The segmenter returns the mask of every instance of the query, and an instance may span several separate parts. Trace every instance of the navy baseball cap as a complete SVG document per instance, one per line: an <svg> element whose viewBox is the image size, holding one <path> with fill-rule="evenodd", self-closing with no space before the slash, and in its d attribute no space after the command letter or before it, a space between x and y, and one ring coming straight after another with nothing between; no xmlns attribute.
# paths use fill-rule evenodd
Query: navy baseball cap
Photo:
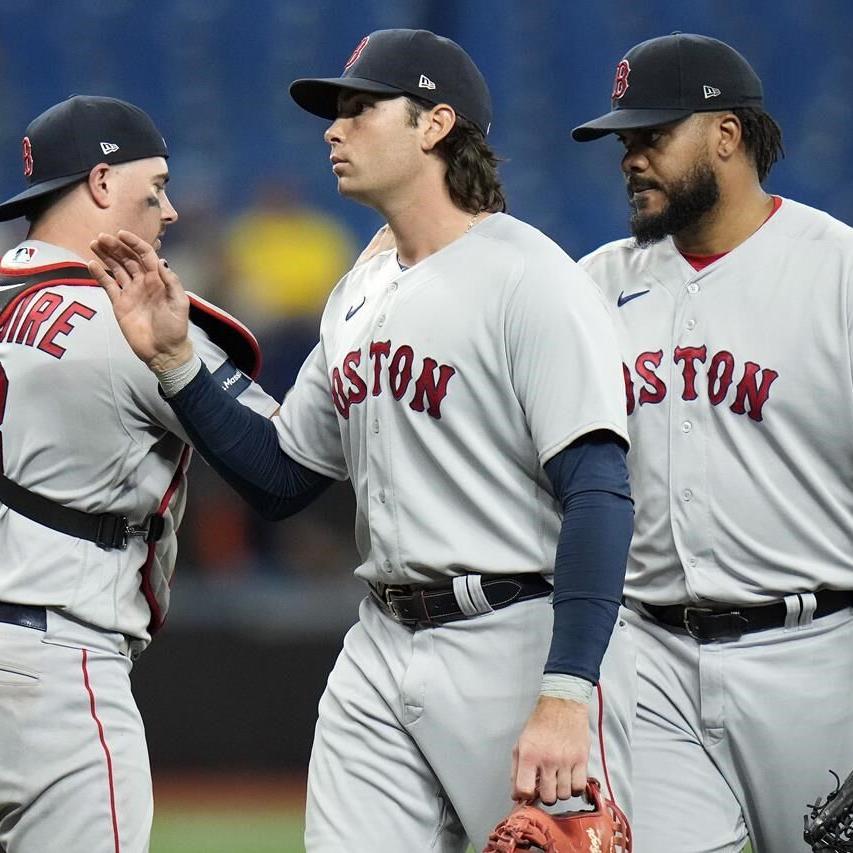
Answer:
<svg viewBox="0 0 853 853"><path fill-rule="evenodd" d="M98 163L115 164L152 157L169 157L165 141L149 116L141 109L124 101L108 97L75 95L43 112L28 125L23 142L24 173L29 187L0 205L0 221L10 220L26 214L33 201L47 194L83 180Z"/></svg>
<svg viewBox="0 0 853 853"><path fill-rule="evenodd" d="M332 120L338 116L337 104L340 91L365 92L390 96L410 95L433 104L445 103L474 124L486 135L489 130L492 114L491 98L485 79L469 55L456 42L425 30L390 29L375 31L361 40L347 62L340 78L298 79L292 83L289 90L292 97L299 106L311 113Z"/></svg>
<svg viewBox="0 0 853 853"><path fill-rule="evenodd" d="M647 40L631 48L617 66L613 88L610 112L572 130L573 139L580 142L590 141L614 132L657 126L685 118L696 112L710 112L742 107L763 107L763 92L761 80L743 56L724 42L706 36L677 32L670 35Z"/></svg>

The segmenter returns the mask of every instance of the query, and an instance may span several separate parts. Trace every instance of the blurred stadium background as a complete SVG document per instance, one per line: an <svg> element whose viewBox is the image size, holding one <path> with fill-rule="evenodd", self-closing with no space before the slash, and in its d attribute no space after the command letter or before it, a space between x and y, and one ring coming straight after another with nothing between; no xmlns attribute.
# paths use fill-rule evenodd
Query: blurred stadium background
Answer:
<svg viewBox="0 0 853 853"><path fill-rule="evenodd" d="M632 43L676 30L700 32L724 39L745 52L764 80L767 104L785 131L787 157L770 175L770 190L810 203L849 223L853 218L853 112L851 108L853 5L847 0L600 0L310 0L0 0L0 191L5 197L21 189L20 140L30 118L73 93L114 95L144 106L161 126L171 149L171 196L182 218L168 233L163 250L189 287L237 313L260 336L266 353L262 384L281 397L314 341L325 295L380 223L374 213L338 198L321 136L326 123L302 112L289 100L287 85L299 76L335 76L362 35L383 27L425 27L454 38L469 50L490 83L495 107L491 143L502 156L512 213L537 225L576 257L625 232L626 204L618 172L619 146L613 139L582 147L569 142L569 128L607 109L614 65ZM198 461L181 541L173 608L167 626L134 669L135 688L149 734L158 810L152 853L300 851L300 812L316 702L363 590L349 575L357 562L352 535L352 503L348 485L335 488L299 518L271 525L256 518ZM4 224L0 237L8 247L21 236L22 222Z"/></svg>

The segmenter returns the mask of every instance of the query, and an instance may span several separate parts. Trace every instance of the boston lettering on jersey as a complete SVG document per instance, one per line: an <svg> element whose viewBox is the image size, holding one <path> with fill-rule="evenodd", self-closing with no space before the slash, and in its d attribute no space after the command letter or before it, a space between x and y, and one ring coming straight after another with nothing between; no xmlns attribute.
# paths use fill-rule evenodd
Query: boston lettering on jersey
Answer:
<svg viewBox="0 0 853 853"><path fill-rule="evenodd" d="M778 376L778 372L747 360L741 368L737 368L737 381L735 381L737 362L731 352L724 350L714 353L709 359L707 346L676 347L673 352L673 364L680 365L682 377L681 398L686 401L695 400L699 395L697 383L706 381L708 399L714 407L733 397L729 409L736 414L747 414L750 419L759 422L763 420L763 408L769 397L771 386ZM663 401L667 393L667 387L656 371L663 362L663 350L642 352L638 355L632 369L623 362L623 370L626 388L628 415L633 414L636 405L657 404ZM706 365L704 380L697 376L700 368L696 365ZM638 392L635 386L635 374L640 383Z"/></svg>
<svg viewBox="0 0 853 853"><path fill-rule="evenodd" d="M346 354L341 365L333 368L330 378L332 400L338 412L344 419L348 419L351 407L363 402L369 394L375 397L387 389L396 401L408 396L409 408L417 412L425 412L436 420L441 418L441 405L446 395L449 381L456 372L454 368L429 357L423 357L417 379L414 373L415 355L411 346L404 344L396 348L392 353L392 341L374 341L369 344L363 377L358 371L362 363L362 352L359 348Z"/></svg>
<svg viewBox="0 0 853 853"><path fill-rule="evenodd" d="M56 339L70 334L75 330L74 321L78 318L91 319L98 313L95 309L52 292L43 290L33 290L18 302L16 306L0 324L0 342L21 344L32 347L34 346L55 358L60 359L67 350Z"/></svg>

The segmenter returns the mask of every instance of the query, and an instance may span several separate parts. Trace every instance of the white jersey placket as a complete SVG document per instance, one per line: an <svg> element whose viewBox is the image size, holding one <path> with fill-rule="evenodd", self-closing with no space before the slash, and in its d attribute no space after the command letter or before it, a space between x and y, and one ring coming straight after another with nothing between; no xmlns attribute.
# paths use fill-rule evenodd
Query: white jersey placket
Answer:
<svg viewBox="0 0 853 853"><path fill-rule="evenodd" d="M365 442L366 486L368 498L369 528L371 532L371 546L375 557L378 576L393 575L400 565L399 546L391 552L391 543L398 543L393 483L392 437L393 419L386 407L393 404L388 369L393 353L394 340L390 333L390 320L399 284L396 279L383 286L369 328L371 332L366 343L369 367L369 390L365 409L366 421ZM371 342L390 341L391 350L380 367L375 367L370 356Z"/></svg>
<svg viewBox="0 0 853 853"><path fill-rule="evenodd" d="M686 588L691 597L701 597L697 590L708 587L702 580L706 562L711 555L708 483L706 447L707 431L707 389L703 381L702 362L693 361L692 388L685 377L690 373L685 362L676 360L676 349L703 345L705 330L700 320L702 300L707 298L704 270L690 276L679 289L674 312L669 356L671 360L669 422L670 510L672 534L683 569Z"/></svg>

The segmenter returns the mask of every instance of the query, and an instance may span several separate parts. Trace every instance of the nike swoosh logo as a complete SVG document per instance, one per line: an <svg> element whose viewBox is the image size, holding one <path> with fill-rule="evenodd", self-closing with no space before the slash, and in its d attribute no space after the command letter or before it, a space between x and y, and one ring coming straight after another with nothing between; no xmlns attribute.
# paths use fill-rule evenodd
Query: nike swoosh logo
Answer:
<svg viewBox="0 0 853 853"><path fill-rule="evenodd" d="M349 321L361 308L365 304L366 300L366 295L358 306L351 306L347 312L345 318L346 321Z"/></svg>
<svg viewBox="0 0 853 853"><path fill-rule="evenodd" d="M617 300L617 307L621 307L620 308L628 302L650 292L650 289L645 290L630 294L626 296L624 295L624 291L620 293L620 294Z"/></svg>

